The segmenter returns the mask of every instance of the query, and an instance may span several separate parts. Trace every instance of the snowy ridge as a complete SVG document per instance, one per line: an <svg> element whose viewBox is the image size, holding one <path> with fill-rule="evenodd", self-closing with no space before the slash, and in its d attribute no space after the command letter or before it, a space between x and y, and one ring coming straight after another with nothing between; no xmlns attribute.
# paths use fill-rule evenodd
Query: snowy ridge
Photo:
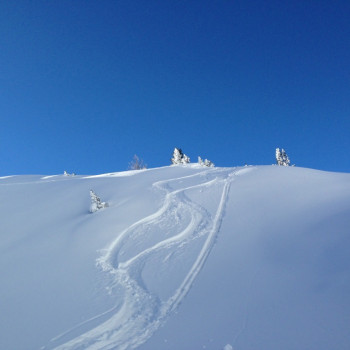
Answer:
<svg viewBox="0 0 350 350"><path fill-rule="evenodd" d="M204 263L214 244L216 235L219 230L231 182L237 171L229 172L207 172L181 177L154 183L154 187L166 192L164 204L157 212L133 224L120 234L107 250L105 254L97 260L98 265L112 276L111 290L116 286L122 286L124 290L124 300L122 306L106 321L97 327L58 347L59 350L88 349L117 349L122 350L133 349L146 341L160 326L170 312L174 311L189 290L196 277L202 268ZM205 236L205 241L196 258L180 286L174 290L172 295L165 300L148 290L142 278L142 274L145 263L150 257L159 255L174 249L182 249L201 236ZM188 198L185 193L192 190L213 186L219 184L222 188L221 198L213 219L205 209ZM123 247L135 237L140 240L144 239L147 244L133 255L123 260ZM153 227L157 232L162 223L168 223L171 232L166 233L168 238L160 237L153 241L151 246L147 246L150 241L150 236L142 237L142 232L152 232ZM171 225L175 215L185 215L190 213L190 219L186 225ZM172 185L176 187L183 182L198 177L207 181L190 186L172 189Z"/></svg>

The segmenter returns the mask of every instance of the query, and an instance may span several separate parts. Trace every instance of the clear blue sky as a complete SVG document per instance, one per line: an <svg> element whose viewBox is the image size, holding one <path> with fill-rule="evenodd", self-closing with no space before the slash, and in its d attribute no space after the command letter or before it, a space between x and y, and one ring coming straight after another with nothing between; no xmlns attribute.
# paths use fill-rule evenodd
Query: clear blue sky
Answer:
<svg viewBox="0 0 350 350"><path fill-rule="evenodd" d="M125 170L135 153L151 167L168 165L174 147L180 147L196 162L198 154L219 166L274 163L275 147L285 148L292 162L299 166L325 170L350 172L350 1L284 1L216 0L156 1L85 1L79 0L39 1L3 0L0 6L0 175L21 174L56 174L64 171L88 174Z"/></svg>

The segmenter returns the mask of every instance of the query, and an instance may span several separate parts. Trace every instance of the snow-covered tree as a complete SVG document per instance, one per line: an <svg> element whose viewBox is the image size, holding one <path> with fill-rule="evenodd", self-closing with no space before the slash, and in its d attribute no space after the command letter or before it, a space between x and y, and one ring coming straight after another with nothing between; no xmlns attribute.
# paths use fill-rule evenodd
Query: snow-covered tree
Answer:
<svg viewBox="0 0 350 350"><path fill-rule="evenodd" d="M136 170L147 169L147 165L144 163L142 159L141 159L135 154L132 161L129 164L129 169L132 170Z"/></svg>
<svg viewBox="0 0 350 350"><path fill-rule="evenodd" d="M171 159L172 164L185 164L190 163L190 159L187 155L183 153L181 149L175 148L173 153L173 157Z"/></svg>
<svg viewBox="0 0 350 350"><path fill-rule="evenodd" d="M190 158L185 154L183 154L182 163L185 164L190 163Z"/></svg>
<svg viewBox="0 0 350 350"><path fill-rule="evenodd" d="M182 163L183 153L181 149L175 148L173 153L173 157L171 159L172 164L180 164Z"/></svg>
<svg viewBox="0 0 350 350"><path fill-rule="evenodd" d="M212 167L216 166L215 165L214 163L207 159L203 160L199 155L198 159L198 163L203 166Z"/></svg>
<svg viewBox="0 0 350 350"><path fill-rule="evenodd" d="M106 202L101 202L100 198L97 196L93 190L90 190L91 203L90 208L90 212L93 213L103 208L108 207L108 203Z"/></svg>
<svg viewBox="0 0 350 350"><path fill-rule="evenodd" d="M290 161L287 154L286 153L284 149L282 149L276 148L276 161L277 165L284 166L288 166L290 165Z"/></svg>

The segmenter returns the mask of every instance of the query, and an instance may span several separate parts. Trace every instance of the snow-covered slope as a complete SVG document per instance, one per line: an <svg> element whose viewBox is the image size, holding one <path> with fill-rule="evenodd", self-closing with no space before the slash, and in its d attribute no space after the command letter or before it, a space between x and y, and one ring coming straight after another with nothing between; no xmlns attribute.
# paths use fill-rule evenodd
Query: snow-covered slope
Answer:
<svg viewBox="0 0 350 350"><path fill-rule="evenodd" d="M348 350L350 346L350 175L331 173L293 167L206 168L188 165L92 176L18 176L0 178L0 277L0 348L18 350L45 349L94 349L187 350L203 349L248 350L327 349ZM89 214L89 189L94 190L110 207Z"/></svg>

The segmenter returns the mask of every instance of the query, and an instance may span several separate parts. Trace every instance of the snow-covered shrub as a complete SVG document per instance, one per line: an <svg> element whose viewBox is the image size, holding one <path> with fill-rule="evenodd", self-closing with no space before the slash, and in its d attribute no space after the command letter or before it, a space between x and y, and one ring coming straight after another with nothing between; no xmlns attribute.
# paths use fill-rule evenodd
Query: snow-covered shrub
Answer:
<svg viewBox="0 0 350 350"><path fill-rule="evenodd" d="M108 207L108 203L106 202L101 202L100 198L97 196L93 190L90 190L91 203L90 208L90 212L93 213L103 208Z"/></svg>
<svg viewBox="0 0 350 350"><path fill-rule="evenodd" d="M214 163L207 159L203 160L199 155L198 159L198 163L202 166L213 167L216 165Z"/></svg>
<svg viewBox="0 0 350 350"><path fill-rule="evenodd" d="M190 163L190 159L187 155L183 153L181 149L175 148L173 153L173 157L171 159L172 164L185 164Z"/></svg>
<svg viewBox="0 0 350 350"><path fill-rule="evenodd" d="M290 161L284 149L282 149L276 148L276 161L277 165L284 166L288 166L290 165Z"/></svg>
<svg viewBox="0 0 350 350"><path fill-rule="evenodd" d="M144 163L142 159L141 159L135 154L132 161L129 164L128 170L136 170L147 169L147 164Z"/></svg>

